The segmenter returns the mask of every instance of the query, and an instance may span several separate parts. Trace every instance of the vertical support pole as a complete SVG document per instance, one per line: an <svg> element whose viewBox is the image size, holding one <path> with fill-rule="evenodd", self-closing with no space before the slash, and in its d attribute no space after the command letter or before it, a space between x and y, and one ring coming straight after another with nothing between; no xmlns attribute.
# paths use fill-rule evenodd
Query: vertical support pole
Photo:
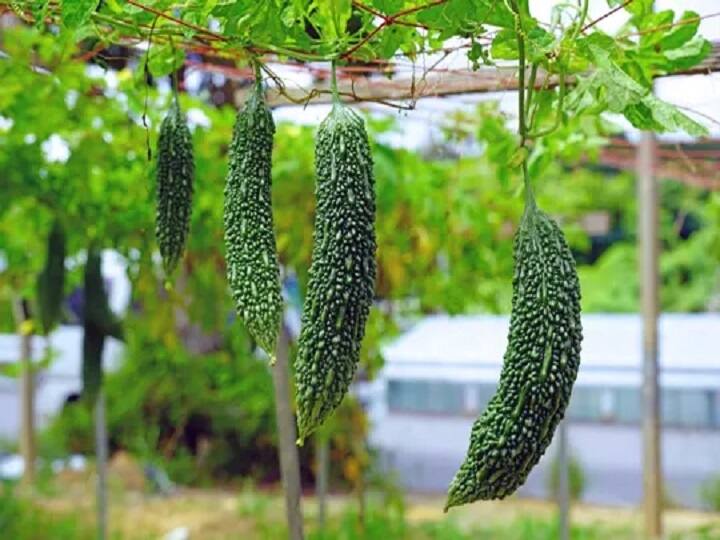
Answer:
<svg viewBox="0 0 720 540"><path fill-rule="evenodd" d="M657 323L659 311L659 302L658 298L659 282L658 189L654 176L655 142L652 133L642 133L637 154L638 201L639 208L638 217L641 303L642 321L643 366L642 400L643 408L643 478L645 537L649 540L659 540L662 535L662 497L661 440L659 411L658 354L658 334Z"/></svg>
<svg viewBox="0 0 720 540"><path fill-rule="evenodd" d="M558 488L559 533L559 540L570 540L569 508L570 504L569 473L569 457L568 446L567 423L567 418L560 423L558 431L558 465L559 469Z"/></svg>
<svg viewBox="0 0 720 540"><path fill-rule="evenodd" d="M326 520L326 508L328 487L329 465L329 442L326 436L318 434L316 438L316 465L317 469L316 486L316 495L318 507L318 528L323 534Z"/></svg>
<svg viewBox="0 0 720 540"><path fill-rule="evenodd" d="M97 536L98 540L106 540L108 524L107 474L108 446L105 397L101 388L96 399L94 415L95 419L96 475L96 501L97 523Z"/></svg>
<svg viewBox="0 0 720 540"><path fill-rule="evenodd" d="M287 329L283 323L279 337L275 365L271 367L275 394L276 417L278 430L279 452L282 483L285 497L286 513L288 528L288 539L293 540L303 540L303 527L301 503L301 489L298 452L296 444L296 427L290 403L291 396L289 378L289 337Z"/></svg>
<svg viewBox="0 0 720 540"><path fill-rule="evenodd" d="M35 424L34 409L35 393L34 375L32 361L32 330L28 302L22 298L16 298L13 303L13 310L20 340L20 354L21 374L20 381L21 419L20 448L24 463L23 478L23 485L30 486L34 485L36 453L34 433L35 433Z"/></svg>

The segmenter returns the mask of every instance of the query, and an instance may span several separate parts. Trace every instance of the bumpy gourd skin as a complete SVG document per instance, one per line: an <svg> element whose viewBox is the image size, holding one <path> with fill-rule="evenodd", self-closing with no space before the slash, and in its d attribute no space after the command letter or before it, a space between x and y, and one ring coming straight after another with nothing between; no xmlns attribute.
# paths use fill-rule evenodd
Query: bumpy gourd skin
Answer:
<svg viewBox="0 0 720 540"><path fill-rule="evenodd" d="M376 272L375 209L373 166L368 139L363 120L350 109L336 101L327 118L321 124L317 136L315 161L317 178L316 191L317 204L314 229L314 242L307 294L304 306L298 352L295 363L296 368L298 429L300 442L316 429L339 404L347 391L356 370L366 322L373 299Z"/></svg>
<svg viewBox="0 0 720 540"><path fill-rule="evenodd" d="M231 143L229 169L225 190L224 216L227 274L237 311L255 340L270 356L274 355L283 308L280 281L280 276L271 205L271 172L273 140L275 128L271 113L264 102L261 89L257 88L249 97L243 110L238 113Z"/></svg>
<svg viewBox="0 0 720 540"><path fill-rule="evenodd" d="M189 230L193 192L194 170L193 148L191 135L186 123L186 119L179 106L177 100L173 100L171 107L160 128L157 157L157 187L156 236L166 276L171 276L182 256Z"/></svg>
<svg viewBox="0 0 720 540"><path fill-rule="evenodd" d="M56 219L48 236L47 245L47 256L44 268L37 277L38 317L42 333L46 336L60 320L62 315L62 303L64 295L66 242L65 232L60 223Z"/></svg>
<svg viewBox="0 0 720 540"><path fill-rule="evenodd" d="M480 499L501 499L512 493L524 483L530 471L545 452L568 404L579 365L582 334L580 311L580 290L573 257L557 224L530 201L516 235L514 247L515 266L509 339L498 389L487 408L473 425L467 457L450 484L446 509Z"/></svg>

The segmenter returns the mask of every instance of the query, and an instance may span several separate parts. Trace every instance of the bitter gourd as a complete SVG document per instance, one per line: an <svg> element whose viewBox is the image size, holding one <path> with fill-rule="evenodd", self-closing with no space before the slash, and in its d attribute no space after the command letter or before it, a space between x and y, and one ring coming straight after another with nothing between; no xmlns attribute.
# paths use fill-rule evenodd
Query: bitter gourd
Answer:
<svg viewBox="0 0 720 540"><path fill-rule="evenodd" d="M373 166L368 138L362 118L336 99L331 111L318 130L315 155L316 173L316 213L314 227L314 241L307 293L303 308L302 325L295 365L296 371L299 443L303 441L338 406L346 392L357 368L365 326L374 295L376 242L374 229L375 205Z"/></svg>
<svg viewBox="0 0 720 540"><path fill-rule="evenodd" d="M229 156L229 168L225 190L224 217L227 272L228 279L238 313L254 339L273 358L283 309L278 258L275 239L271 203L271 172L273 139L275 128L272 116L264 101L262 89L258 83L243 108L237 115Z"/></svg>
<svg viewBox="0 0 720 540"><path fill-rule="evenodd" d="M168 113L161 124L158 142L156 186L157 198L156 223L156 236L166 276L172 274L182 256L189 230L193 195L194 167L192 140L185 117L180 108L177 98L175 98Z"/></svg>
<svg viewBox="0 0 720 540"><path fill-rule="evenodd" d="M83 362L82 366L83 394L93 404L101 386L103 377L102 356L106 337L111 336L119 339L123 339L122 323L115 317L110 308L101 272L101 253L94 245L88 249L84 273L83 338Z"/></svg>
<svg viewBox="0 0 720 540"><path fill-rule="evenodd" d="M512 493L523 484L533 466L537 463L551 442L555 428L563 417L579 367L582 335L580 312L580 290L574 260L561 231L555 222L538 208L530 197L514 241L515 268L513 282L512 310L508 343L497 391L486 409L473 425L467 457L451 482L445 509L480 499L500 499Z"/></svg>
<svg viewBox="0 0 720 540"><path fill-rule="evenodd" d="M64 229L57 219L53 224L47 239L47 254L45 264L37 279L37 293L38 317L42 333L46 336L60 320L62 313L62 303L64 295L65 271L66 242Z"/></svg>
<svg viewBox="0 0 720 540"><path fill-rule="evenodd" d="M83 394L90 403L94 403L102 381L102 355L105 338L105 333L100 322L106 317L109 310L101 272L101 254L96 248L92 247L88 249L84 273L83 338L83 362L82 366Z"/></svg>

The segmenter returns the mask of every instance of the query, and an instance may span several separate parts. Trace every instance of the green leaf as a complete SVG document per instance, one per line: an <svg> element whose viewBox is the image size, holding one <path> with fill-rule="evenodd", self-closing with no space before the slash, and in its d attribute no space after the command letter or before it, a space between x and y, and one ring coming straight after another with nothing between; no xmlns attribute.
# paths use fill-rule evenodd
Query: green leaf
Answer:
<svg viewBox="0 0 720 540"><path fill-rule="evenodd" d="M526 50L526 58L532 62L539 62L546 58L547 53L552 49L554 42L553 36L539 26L536 26L526 31L526 38L525 42ZM515 30L510 29L500 30L491 43L491 53L494 59L502 59L513 60L518 59L517 35Z"/></svg>
<svg viewBox="0 0 720 540"><path fill-rule="evenodd" d="M517 38L514 30L504 29L497 33L491 44L491 54L494 59L502 59L513 60L518 59Z"/></svg>
<svg viewBox="0 0 720 540"><path fill-rule="evenodd" d="M325 39L333 41L339 40L346 32L346 27L352 13L352 9L351 0L316 0L315 4L317 9L314 19L314 21L320 28Z"/></svg>
<svg viewBox="0 0 720 540"><path fill-rule="evenodd" d="M664 52L664 57L668 60L670 65L668 69L669 72L688 69L697 65L707 57L712 52L712 47L709 41L699 36L695 37L682 46L678 48L671 49Z"/></svg>
<svg viewBox="0 0 720 540"><path fill-rule="evenodd" d="M77 29L89 20L91 14L97 5L97 0L63 0L61 12L63 23L68 29Z"/></svg>
<svg viewBox="0 0 720 540"><path fill-rule="evenodd" d="M649 14L643 18L638 27L640 31L645 31L648 33L643 33L640 38L640 48L652 47L661 40L664 34L664 28L671 24L674 18L674 12L671 10L664 10L658 12ZM661 28L658 30L653 30L657 28Z"/></svg>
<svg viewBox="0 0 720 540"><path fill-rule="evenodd" d="M566 44L570 47L574 46L579 55L589 61L594 62L596 61L595 57L598 51L603 51L602 58L604 60L614 59L617 60L621 53L616 40L612 37L600 31L596 30L586 37L581 37L577 39L575 43Z"/></svg>
<svg viewBox="0 0 720 540"><path fill-rule="evenodd" d="M657 98L653 94L649 94L643 98L642 103L646 105L651 112L655 123L662 128L662 131L667 131L671 132L682 131L692 136L700 137L708 134L707 128L686 115L675 106Z"/></svg>
<svg viewBox="0 0 720 540"><path fill-rule="evenodd" d="M623 4L627 4L623 8L636 17L643 17L648 14L652 13L653 9L654 0L634 0L628 3L624 0L608 0L608 6L612 8Z"/></svg>
<svg viewBox="0 0 720 540"><path fill-rule="evenodd" d="M685 11L680 18L678 22L691 21L675 27L662 37L660 44L663 50L675 49L685 44L695 36L699 27L700 22L698 13L691 11Z"/></svg>
<svg viewBox="0 0 720 540"><path fill-rule="evenodd" d="M147 53L149 56L148 67L152 76L159 77L167 75L175 71L181 67L184 61L185 55L183 49L175 48L167 44L156 46L152 46Z"/></svg>

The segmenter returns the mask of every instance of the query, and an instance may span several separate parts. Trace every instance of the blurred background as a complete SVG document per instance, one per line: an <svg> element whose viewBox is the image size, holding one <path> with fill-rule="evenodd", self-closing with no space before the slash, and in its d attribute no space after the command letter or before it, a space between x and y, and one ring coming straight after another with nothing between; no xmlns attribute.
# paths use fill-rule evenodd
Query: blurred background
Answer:
<svg viewBox="0 0 720 540"><path fill-rule="evenodd" d="M187 252L172 288L164 288L154 237L154 151L159 124L171 98L169 78L138 77L143 46L73 52L60 36L39 35L0 3L0 449L0 537L11 539L82 539L95 537L96 428L92 410L81 401L85 234L103 238L102 271L111 309L124 322L125 342L109 339L104 350L109 539L286 538L272 379L267 362L236 318L225 276L221 204L233 121L253 77L247 71L190 54L180 72L181 98L193 135L196 165L196 194ZM561 463L557 437L519 492L503 502L481 502L442 514L446 487L465 456L471 426L495 392L507 339L512 279L512 236L524 208L518 179L508 166L515 148L515 92L485 90L421 99L413 111L400 111L375 103L360 103L372 141L377 193L378 278L359 371L350 394L319 435L299 449L303 502L309 538L516 539L559 538L557 504L562 469L567 466L572 539L641 538L643 489L643 329L640 311L637 150L642 135L621 117L571 118L544 142L535 183L539 205L560 222L577 260L582 292L584 338L581 367L565 422L566 449ZM667 538L720 538L720 306L720 75L704 73L658 79L655 92L707 126L711 136L700 139L670 132L653 141L659 197L659 295L658 346L662 472L661 494ZM273 171L273 204L286 307L284 325L293 353L310 261L314 207L313 131L329 110L329 104L298 106L278 101L272 104L276 125ZM32 319L35 279L44 264L48 232L57 214L67 223L67 274L60 324L45 336L25 326ZM699 33L713 43L712 60L717 58L720 24L715 1L689 0L682 5L702 15ZM289 87L326 83L327 71L311 64L272 66ZM469 67L464 51L439 58L450 73ZM610 33L626 22L621 11L601 22ZM590 2L591 16L608 11L606 2ZM537 18L549 17L551 2L538 2ZM21 362L31 359L33 377L28 386ZM381 85L387 74L370 73L365 83ZM401 78L410 70L398 61L395 76Z"/></svg>

